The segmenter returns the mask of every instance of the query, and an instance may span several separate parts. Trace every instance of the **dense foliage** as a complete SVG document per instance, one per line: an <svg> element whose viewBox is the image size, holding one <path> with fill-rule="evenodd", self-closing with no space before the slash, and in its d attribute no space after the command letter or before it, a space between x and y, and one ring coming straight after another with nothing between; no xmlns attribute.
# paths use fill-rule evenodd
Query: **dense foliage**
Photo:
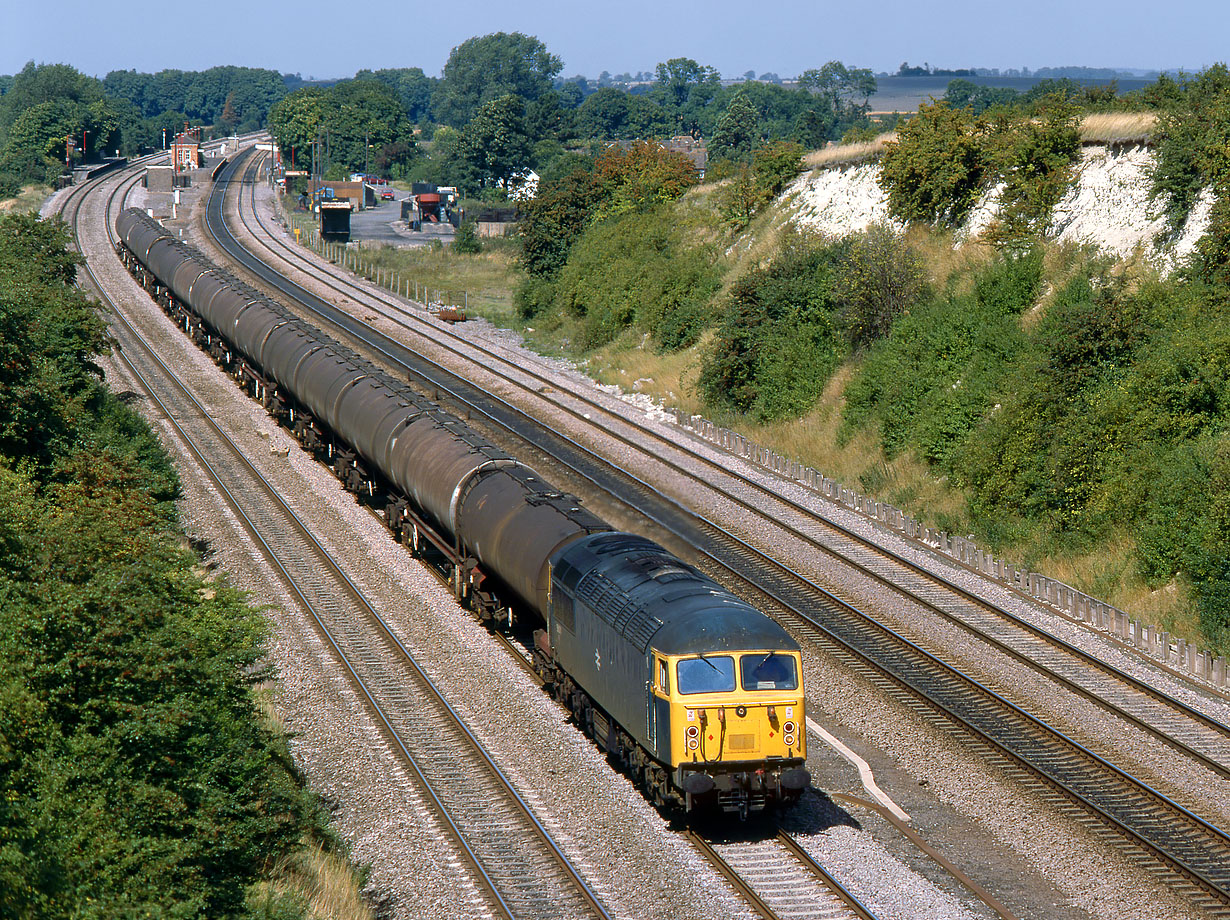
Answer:
<svg viewBox="0 0 1230 920"><path fill-rule="evenodd" d="M978 199L994 182L1002 182L997 223L989 235L992 240L1013 245L1025 245L1048 228L1052 212L1075 177L1073 165L1079 153L1078 109L1063 92L1038 98L1025 110L996 109L993 113L975 117L973 108L955 109L945 100L922 105L918 114L898 127L898 140L887 145L881 160L880 183L887 195L890 213L901 220L951 226L961 225Z"/></svg>
<svg viewBox="0 0 1230 920"><path fill-rule="evenodd" d="M386 82L372 79L342 82L329 89L307 87L294 91L277 102L269 111L268 125L288 164L292 162L300 169L315 166L325 178L339 180L354 172L370 168L400 176L398 170L414 160L418 152L406 139L412 137L408 120L398 95ZM317 161L313 165L313 144Z"/></svg>
<svg viewBox="0 0 1230 920"><path fill-rule="evenodd" d="M105 97L101 82L65 65L35 65L31 62L13 78L12 84L0 99L0 197L11 195L24 183L45 183L64 172L67 159L78 164L83 158L96 159L102 150L113 154L116 148L129 149L133 141L141 136L141 115L129 104Z"/></svg>
<svg viewBox="0 0 1230 920"><path fill-rule="evenodd" d="M1168 219L1172 233L1179 231L1201 193L1209 190L1215 197L1209 231L1198 247L1198 267L1204 277L1222 284L1230 282L1230 191L1230 73L1225 64L1218 64L1193 77L1167 82L1161 95L1163 103L1155 133L1157 155L1152 178L1152 194Z"/></svg>
<svg viewBox="0 0 1230 920"><path fill-rule="evenodd" d="M988 412L1007 367L1023 347L1019 315L1034 302L1041 280L1041 254L1034 251L1022 256L1004 255L980 274L970 292L946 292L916 306L894 323L888 336L872 347L860 372L846 390L845 432L849 434L868 422L877 426L888 457L911 448L951 473L950 461L954 448Z"/></svg>
<svg viewBox="0 0 1230 920"><path fill-rule="evenodd" d="M0 901L8 918L252 916L246 903L251 885L315 822L313 806L300 788L283 749L257 724L249 681L261 656L263 620L229 588L203 581L177 530L173 501L178 491L175 473L148 427L101 384L88 358L103 347L103 323L71 283L76 267L63 225L11 214L0 219L0 489L0 737Z"/></svg>
<svg viewBox="0 0 1230 920"><path fill-rule="evenodd" d="M960 224L973 206L989 177L991 166L989 152L980 135L982 129L965 110L954 109L944 101L922 104L917 115L898 127L898 140L888 145L881 159L881 183L887 195L890 213L903 220L917 220L935 224Z"/></svg>
<svg viewBox="0 0 1230 920"><path fill-rule="evenodd" d="M706 399L713 406L769 419L797 416L811 408L844 353L837 335L839 304L835 289L843 257L848 253L849 243L831 244L792 233L769 266L758 267L736 281L703 364L699 385Z"/></svg>
<svg viewBox="0 0 1230 920"><path fill-rule="evenodd" d="M197 124L216 125L223 131L244 133L262 129L270 107L288 92L281 76L273 70L222 65L199 72L164 70L155 74L141 73L134 70L109 72L102 83L107 96L132 103L145 118L158 118L167 113L180 113ZM183 126L172 122L163 126L176 131Z"/></svg>
<svg viewBox="0 0 1230 920"><path fill-rule="evenodd" d="M527 205L519 227L523 264L529 276L517 294L518 308L525 318L549 313L578 322L577 343L589 349L613 340L631 327L652 335L663 350L689 346L711 320L710 299L720 281L714 252L689 240L684 228L673 222L666 207L696 182L691 161L652 142L607 148L594 162L540 183L539 194Z"/></svg>

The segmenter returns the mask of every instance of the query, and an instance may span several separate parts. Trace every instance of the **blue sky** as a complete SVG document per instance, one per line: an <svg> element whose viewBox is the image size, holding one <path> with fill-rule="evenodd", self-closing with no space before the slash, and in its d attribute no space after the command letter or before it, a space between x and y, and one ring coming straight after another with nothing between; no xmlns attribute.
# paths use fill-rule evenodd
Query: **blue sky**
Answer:
<svg viewBox="0 0 1230 920"><path fill-rule="evenodd" d="M893 72L902 61L948 67L1031 67L1070 65L1198 69L1230 57L1230 5L1224 0L1097 0L1021 0L1007 5L981 0L882 0L878 3L721 0L684 3L626 0L622 3L444 0L427 3L370 0L359 5L311 0L276 4L250 0L207 0L182 4L169 0L130 0L117 4L68 0L45 4L24 0L0 0L5 39L0 45L0 73L14 73L28 61L69 64L99 77L114 69L153 71L171 67L194 71L221 64L263 67L320 78L350 76L361 67L421 67L428 75L438 75L452 48L469 37L499 31L519 31L539 37L564 63L563 75L649 70L670 57L690 57L729 76L770 71L787 78L831 60Z"/></svg>

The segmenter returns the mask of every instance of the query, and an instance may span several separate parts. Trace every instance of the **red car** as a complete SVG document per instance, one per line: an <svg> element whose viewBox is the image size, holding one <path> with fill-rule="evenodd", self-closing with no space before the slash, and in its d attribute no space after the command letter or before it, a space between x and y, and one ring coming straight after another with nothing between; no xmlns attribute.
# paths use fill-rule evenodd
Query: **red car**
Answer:
<svg viewBox="0 0 1230 920"><path fill-rule="evenodd" d="M394 194L392 190L385 189L381 192L380 196L382 200L394 200Z"/></svg>

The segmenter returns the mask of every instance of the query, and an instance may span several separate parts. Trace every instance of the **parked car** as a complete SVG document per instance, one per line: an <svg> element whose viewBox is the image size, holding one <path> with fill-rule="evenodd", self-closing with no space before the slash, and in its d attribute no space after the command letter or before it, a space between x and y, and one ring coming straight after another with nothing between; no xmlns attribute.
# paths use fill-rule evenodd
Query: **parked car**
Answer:
<svg viewBox="0 0 1230 920"><path fill-rule="evenodd" d="M392 190L388 189L381 190L380 196L382 200L394 200L394 194Z"/></svg>

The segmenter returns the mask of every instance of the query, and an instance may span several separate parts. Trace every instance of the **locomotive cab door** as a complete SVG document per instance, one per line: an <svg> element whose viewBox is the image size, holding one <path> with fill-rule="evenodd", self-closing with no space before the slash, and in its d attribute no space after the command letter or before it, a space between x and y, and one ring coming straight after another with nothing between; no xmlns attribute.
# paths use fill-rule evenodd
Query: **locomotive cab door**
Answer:
<svg viewBox="0 0 1230 920"><path fill-rule="evenodd" d="M654 755L663 762L672 763L670 716L670 685L668 661L655 653L652 658L652 678L648 683L647 705L648 727L648 735Z"/></svg>

